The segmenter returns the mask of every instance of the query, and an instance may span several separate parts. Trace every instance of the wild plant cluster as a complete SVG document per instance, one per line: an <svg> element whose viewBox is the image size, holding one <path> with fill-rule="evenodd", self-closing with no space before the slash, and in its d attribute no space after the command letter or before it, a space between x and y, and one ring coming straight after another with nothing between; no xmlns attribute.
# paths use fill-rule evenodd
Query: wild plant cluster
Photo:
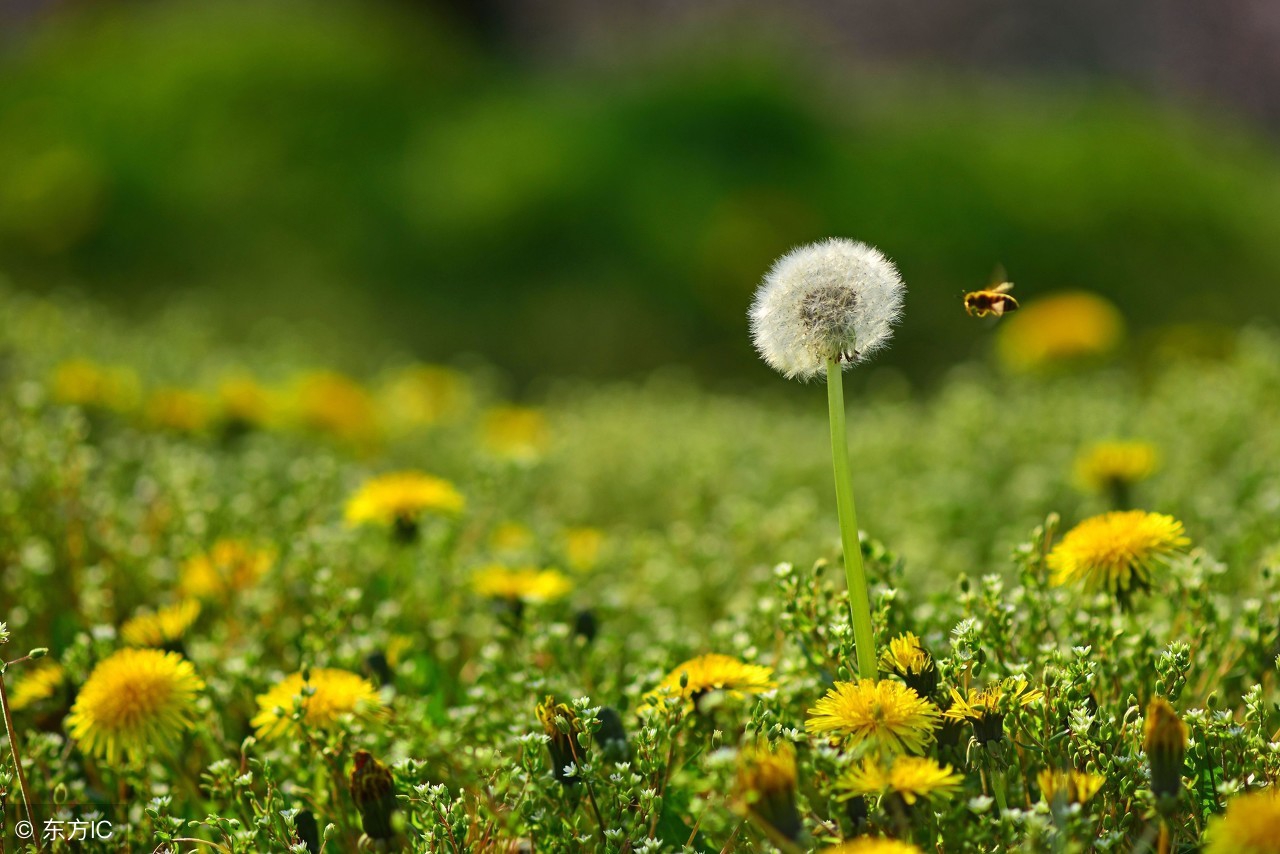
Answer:
<svg viewBox="0 0 1280 854"><path fill-rule="evenodd" d="M890 370L872 368L847 403L877 673L859 674L819 387L734 394L701 389L674 372L616 385L552 384L517 404L486 370L388 362L353 379L325 364L323 343L211 342L192 317L123 325L82 301L2 294L0 316L0 651L8 733L0 759L3 850L551 852L698 851L1276 851L1280 835L1277 661L1280 631L1280 335L1256 328L1233 335L1221 356L1190 358L1135 340L1124 359L1015 374L986 361L958 365L937 390L912 394ZM18 839L19 822L109 820L110 840Z"/></svg>

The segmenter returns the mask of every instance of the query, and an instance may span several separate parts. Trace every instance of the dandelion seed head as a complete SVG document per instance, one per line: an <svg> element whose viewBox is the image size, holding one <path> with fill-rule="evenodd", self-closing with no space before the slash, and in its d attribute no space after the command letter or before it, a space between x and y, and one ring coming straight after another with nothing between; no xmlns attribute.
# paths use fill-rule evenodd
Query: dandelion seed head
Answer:
<svg viewBox="0 0 1280 854"><path fill-rule="evenodd" d="M902 309L905 287L894 264L875 248L863 243L841 238L832 238L792 250L774 263L756 294L749 313L754 344L766 363L788 378L809 378L824 372L829 358L846 364L859 363L888 342Z"/></svg>

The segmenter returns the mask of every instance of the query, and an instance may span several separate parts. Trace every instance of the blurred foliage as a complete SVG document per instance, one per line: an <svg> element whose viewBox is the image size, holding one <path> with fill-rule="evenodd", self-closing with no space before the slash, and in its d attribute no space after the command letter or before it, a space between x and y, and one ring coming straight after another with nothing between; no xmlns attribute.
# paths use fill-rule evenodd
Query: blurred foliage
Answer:
<svg viewBox="0 0 1280 854"><path fill-rule="evenodd" d="M1170 322L1236 323L1257 313L1280 314L1280 249L1269 232L1280 213L1280 165L1265 144L1219 118L1199 123L1116 92L1072 91L1040 84L1008 89L927 77L891 80L866 72L819 73L795 51L748 40L729 50L689 44L655 55L622 57L606 68L577 63L546 71L500 59L420 10L385 4L225 2L88 7L56 18L0 58L0 266L29 288L72 282L137 305L182 288L216 292L228 325L272 313L309 314L334 325L365 325L431 359L477 351L525 377L540 374L619 375L681 360L708 372L760 372L747 342L744 313L751 291L771 260L796 243L840 233L873 242L899 261L911 290L906 327L891 358L921 376L973 351L974 326L960 311L960 293L983 283L998 260L1008 268L1023 300L1064 286L1108 295L1138 330Z"/></svg>

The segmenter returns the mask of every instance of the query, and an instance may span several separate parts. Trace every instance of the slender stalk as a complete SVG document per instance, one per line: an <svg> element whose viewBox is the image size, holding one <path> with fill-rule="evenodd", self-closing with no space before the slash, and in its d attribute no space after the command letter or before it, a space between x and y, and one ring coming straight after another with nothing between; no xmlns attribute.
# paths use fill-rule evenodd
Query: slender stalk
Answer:
<svg viewBox="0 0 1280 854"><path fill-rule="evenodd" d="M13 725L4 679L4 665L0 665L0 709L2 713L27 818L33 829L33 837L37 851L42 851L41 836L41 826L37 821L33 810L29 787L23 767L15 729Z"/></svg>
<svg viewBox="0 0 1280 854"><path fill-rule="evenodd" d="M827 382L834 476L844 558L854 634L859 678L875 680L878 675L868 589L859 538L849 459L841 366L835 359L827 359Z"/></svg>

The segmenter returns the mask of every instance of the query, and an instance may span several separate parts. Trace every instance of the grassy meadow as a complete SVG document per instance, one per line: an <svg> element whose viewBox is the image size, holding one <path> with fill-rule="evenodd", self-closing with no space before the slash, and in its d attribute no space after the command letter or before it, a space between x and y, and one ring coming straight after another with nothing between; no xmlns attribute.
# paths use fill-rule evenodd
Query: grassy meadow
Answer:
<svg viewBox="0 0 1280 854"><path fill-rule="evenodd" d="M625 384L552 383L513 401L500 374L481 365L417 365L391 354L367 373L337 371L325 337L270 326L232 347L204 332L197 314L177 312L129 325L80 297L39 298L6 291L0 301L0 655L13 738L0 760L6 850L38 850L20 838L22 820L109 820L110 840L41 840L42 850L213 851L847 851L1275 851L1280 805L1268 792L1280 774L1276 671L1280 640L1280 333L1252 327L1189 353L1186 331L1104 352L1029 350L1061 316L1014 315L997 324L956 315L988 357L954 366L934 392L912 392L883 355L848 399L849 435L881 681L858 682L820 382L797 388L769 375L756 393L713 391L675 370ZM1115 510L1145 511L1169 527L1134 541L1121 525L1094 543L1096 561L1121 560L1106 550L1152 548L1131 584L1091 586L1061 569L1076 526Z"/></svg>

